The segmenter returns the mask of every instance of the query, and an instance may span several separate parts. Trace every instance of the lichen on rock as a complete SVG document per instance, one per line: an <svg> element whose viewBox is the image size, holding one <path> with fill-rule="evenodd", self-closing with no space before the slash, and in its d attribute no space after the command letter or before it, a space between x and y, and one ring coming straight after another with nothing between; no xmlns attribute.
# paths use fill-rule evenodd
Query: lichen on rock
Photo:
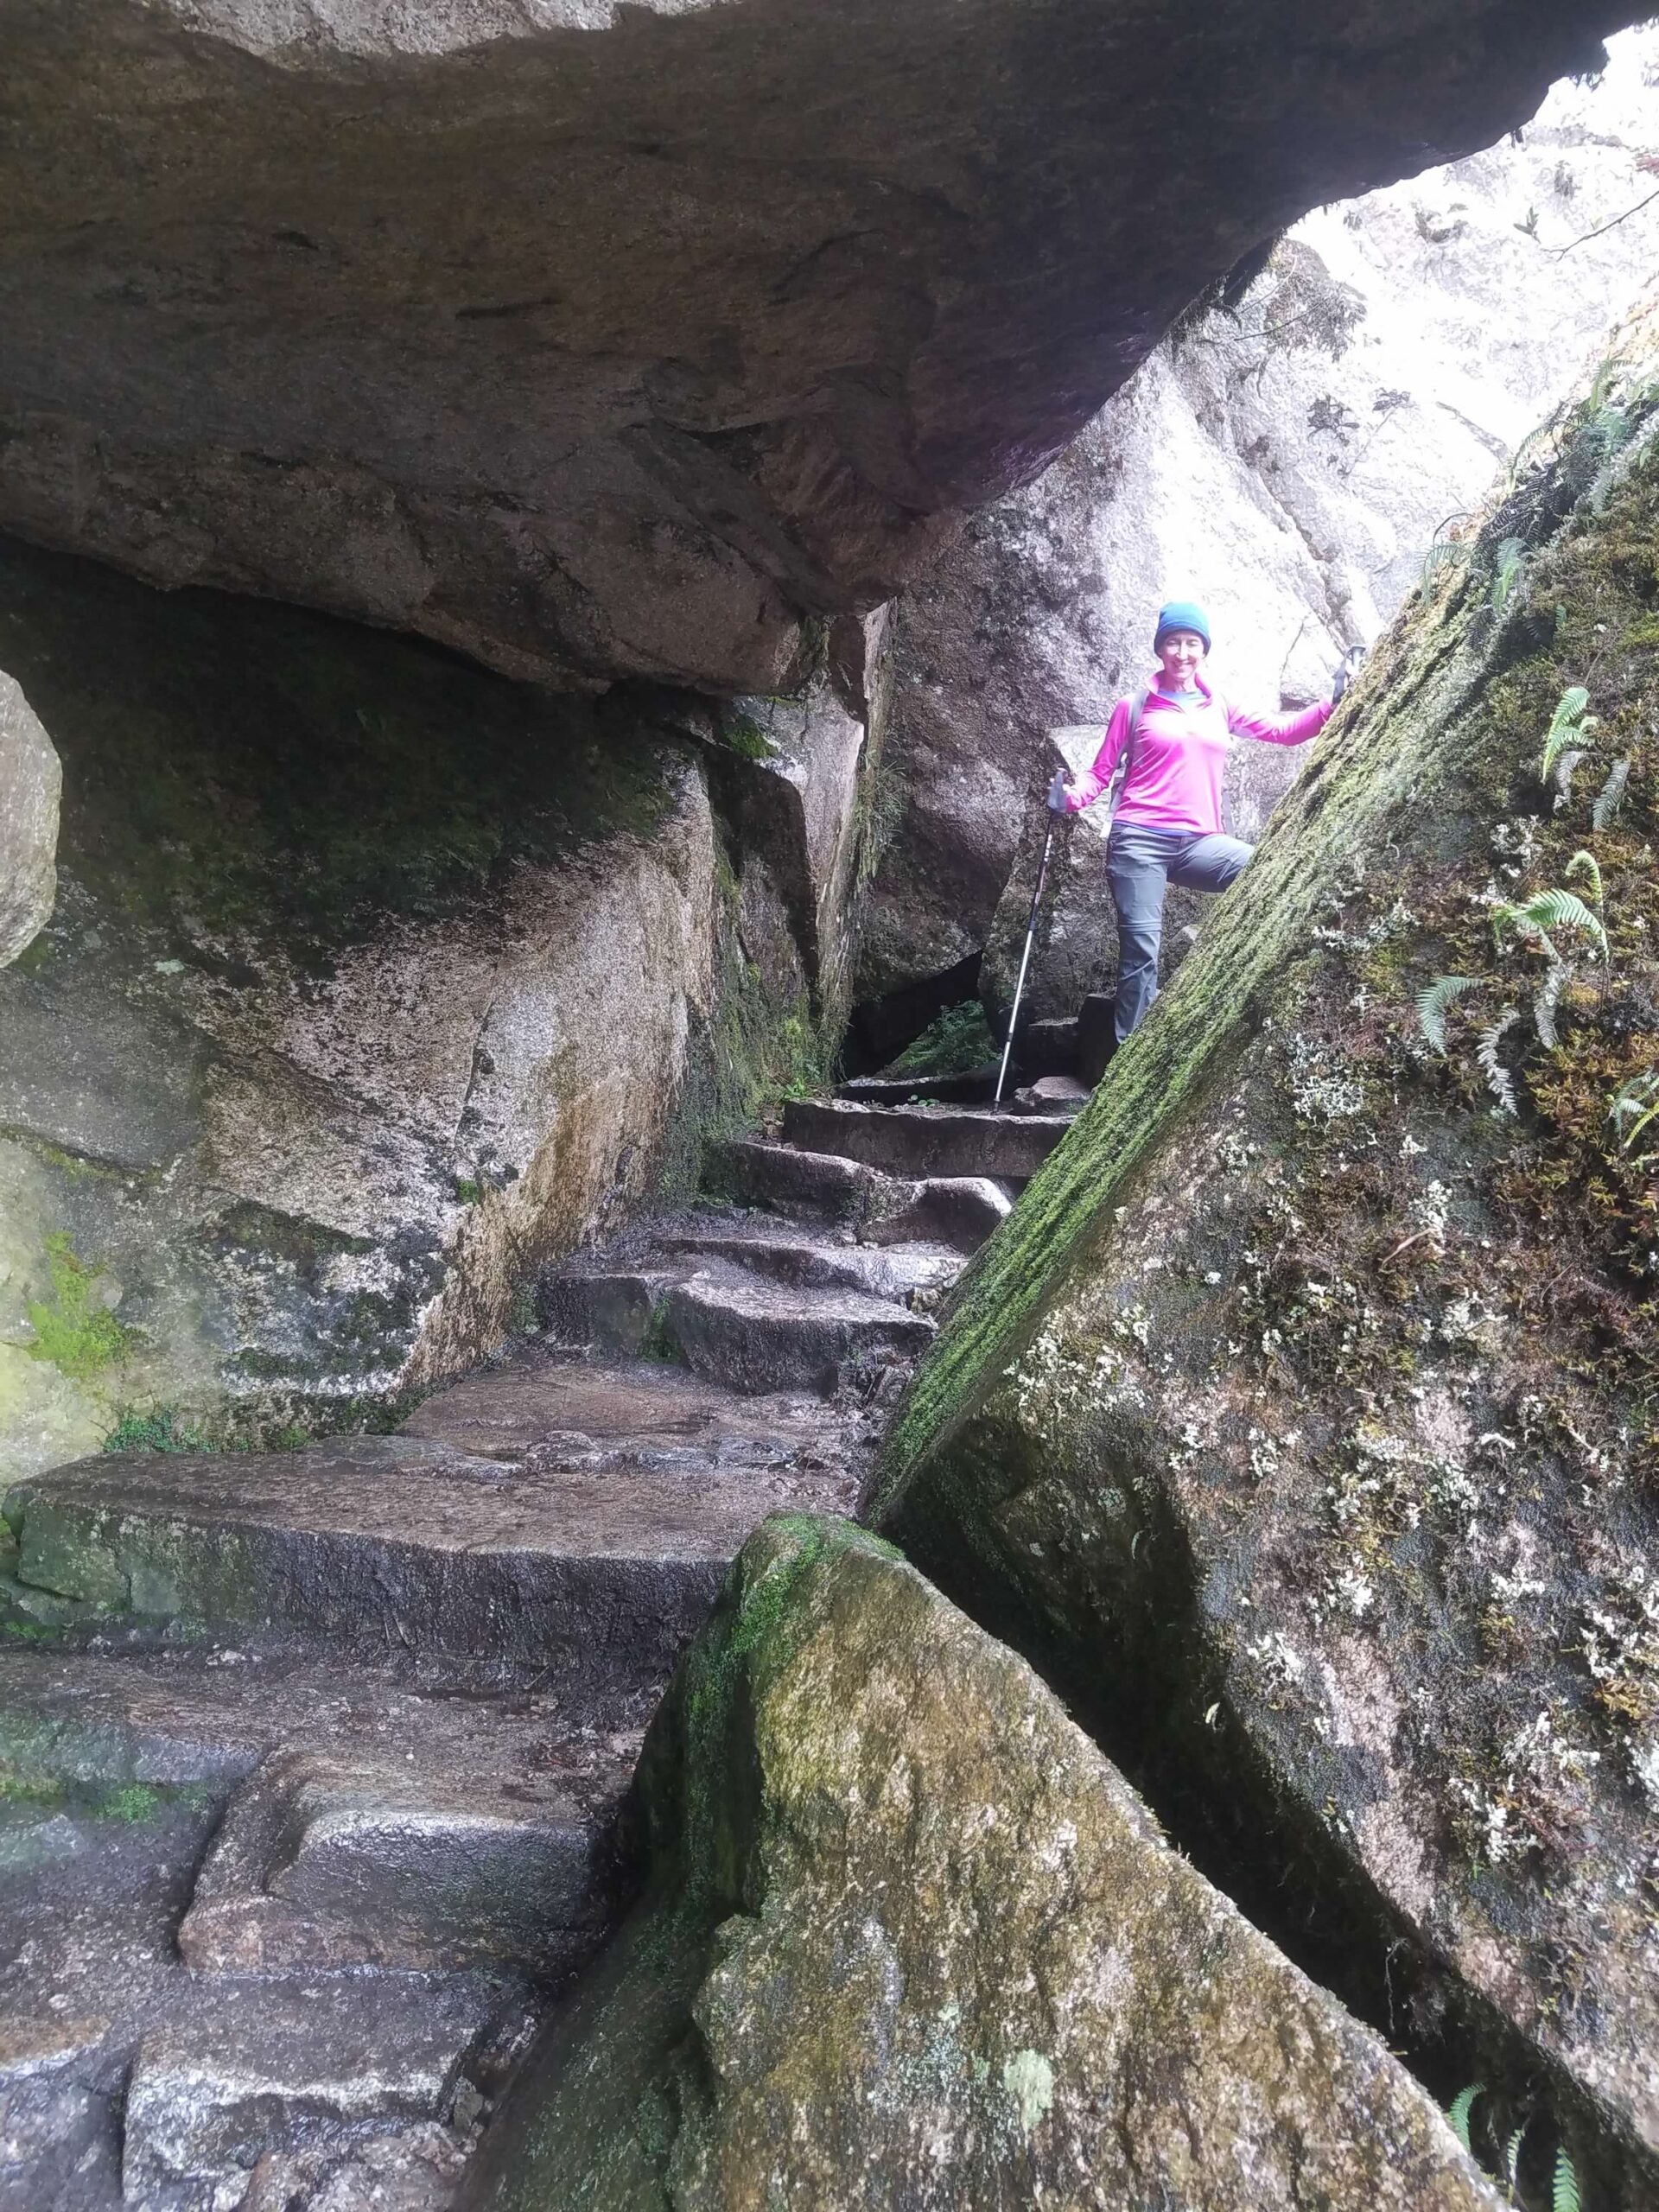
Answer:
<svg viewBox="0 0 1659 2212"><path fill-rule="evenodd" d="M1355 2212L1495 2203L1429 2099L1372 2036L1295 1970L1164 1840L1143 1806L1024 1663L958 1612L887 1547L844 1523L779 1516L750 1539L710 1624L687 1656L646 1742L639 1796L652 1868L646 1899L527 2069L490 2143L470 2200L481 2212L608 2212L671 2202L694 2212L762 2212L773 2206L973 2208L1173 2202L1228 2212L1241 2205Z"/></svg>
<svg viewBox="0 0 1659 2212"><path fill-rule="evenodd" d="M1659 2178L1654 1818L1655 1675L1652 1159L1637 1117L1659 1064L1654 897L1656 662L1648 639L1659 586L1659 327L1650 309L1635 320L1557 442L1501 486L1464 563L1440 572L1396 625L1194 954L971 1277L900 1415L874 1502L875 1518L958 1598L1039 1655L1217 1859L1255 1877L1262 1908L1362 2003L1450 2068L1466 2063L1573 2139L1581 2168L1636 2201ZM1545 761L1547 732L1576 685L1590 695L1570 789ZM1521 588L1500 604L1491 577L1501 545L1525 547ZM1277 1887L1287 1865L1324 1933Z"/></svg>

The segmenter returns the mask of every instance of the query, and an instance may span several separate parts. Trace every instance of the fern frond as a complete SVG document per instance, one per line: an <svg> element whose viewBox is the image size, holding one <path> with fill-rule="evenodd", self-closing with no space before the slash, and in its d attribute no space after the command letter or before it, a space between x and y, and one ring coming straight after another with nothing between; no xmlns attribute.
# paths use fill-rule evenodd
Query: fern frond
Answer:
<svg viewBox="0 0 1659 2212"><path fill-rule="evenodd" d="M1426 591L1434 583L1442 570L1449 567L1463 567L1471 556L1468 543L1448 538L1437 538L1431 544L1424 558L1420 578L1421 588Z"/></svg>
<svg viewBox="0 0 1659 2212"><path fill-rule="evenodd" d="M1554 792L1554 807L1570 800L1573 778L1579 765L1585 757L1585 748L1572 747L1563 751L1558 757L1551 780Z"/></svg>
<svg viewBox="0 0 1659 2212"><path fill-rule="evenodd" d="M1513 593L1522 571L1526 542L1516 536L1503 539L1497 550L1491 594L1491 603L1493 613L1501 618Z"/></svg>
<svg viewBox="0 0 1659 2212"><path fill-rule="evenodd" d="M1620 1136L1620 1150L1629 1151L1640 1133L1659 1116L1659 1070L1627 1081L1609 1103L1608 1116ZM1624 1125L1628 1120L1632 1123L1627 1130Z"/></svg>
<svg viewBox="0 0 1659 2212"><path fill-rule="evenodd" d="M1571 963L1559 961L1552 963L1535 997L1534 1017L1540 1040L1547 1050L1554 1051L1559 1041L1554 1018L1561 991L1573 972Z"/></svg>
<svg viewBox="0 0 1659 2212"><path fill-rule="evenodd" d="M1517 2183L1520 2150L1529 2123L1524 2121L1511 2133L1504 2146L1503 2163L1510 2202L1514 2202Z"/></svg>
<svg viewBox="0 0 1659 2212"><path fill-rule="evenodd" d="M1574 2163L1566 2147L1558 2148L1554 2171L1551 2198L1551 2212L1582 2212L1581 2195Z"/></svg>
<svg viewBox="0 0 1659 2212"><path fill-rule="evenodd" d="M1602 879L1599 865L1592 855L1586 849L1580 849L1573 854L1565 870L1565 879L1570 882L1576 873L1583 873L1589 883L1597 910L1601 911L1604 902Z"/></svg>
<svg viewBox="0 0 1659 2212"><path fill-rule="evenodd" d="M1471 2120L1474 2104L1484 2092L1485 2085L1476 2082L1463 2089L1454 2099L1446 2113L1448 2123L1465 2151L1472 2153L1471 2137Z"/></svg>
<svg viewBox="0 0 1659 2212"><path fill-rule="evenodd" d="M1508 1008L1479 1037L1477 1048L1477 1059L1496 1102L1496 1112L1514 1116L1519 1111L1512 1079L1497 1058L1502 1038L1519 1018L1518 1009Z"/></svg>
<svg viewBox="0 0 1659 2212"><path fill-rule="evenodd" d="M1571 926L1583 931L1593 939L1605 956L1609 945L1600 920L1575 893L1556 887L1541 891L1517 904L1501 904L1492 909L1492 921L1501 945L1503 927L1512 927L1523 935L1536 938L1553 963L1561 958L1549 934L1550 929Z"/></svg>
<svg viewBox="0 0 1659 2212"><path fill-rule="evenodd" d="M1548 783L1557 756L1570 743L1577 741L1599 724L1596 717L1587 715L1589 691L1582 684L1569 687L1562 695L1554 709L1546 735L1541 772L1542 779Z"/></svg>
<svg viewBox="0 0 1659 2212"><path fill-rule="evenodd" d="M1460 976L1440 976L1424 987L1416 995L1415 1006L1424 1037L1434 1052L1444 1058L1447 1048L1445 1025L1446 1012L1455 999L1477 987L1478 978Z"/></svg>
<svg viewBox="0 0 1659 2212"><path fill-rule="evenodd" d="M1593 805L1592 816L1592 828L1598 832L1604 832L1615 817L1623 800L1631 764L1630 756L1626 756L1616 762Z"/></svg>

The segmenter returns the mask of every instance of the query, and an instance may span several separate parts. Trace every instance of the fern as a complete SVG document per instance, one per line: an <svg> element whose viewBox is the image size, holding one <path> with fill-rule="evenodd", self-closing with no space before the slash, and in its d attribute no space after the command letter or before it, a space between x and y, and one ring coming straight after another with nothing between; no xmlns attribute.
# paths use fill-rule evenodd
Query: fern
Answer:
<svg viewBox="0 0 1659 2212"><path fill-rule="evenodd" d="M1565 879L1570 882L1577 873L1583 873L1589 882L1598 916L1605 912L1603 885L1599 867L1593 855L1588 850L1581 849L1573 854L1565 870Z"/></svg>
<svg viewBox="0 0 1659 2212"><path fill-rule="evenodd" d="M1529 2122L1523 2120L1511 2133L1504 2146L1503 2162L1510 2202L1514 2205L1518 2181L1519 2158L1522 2144Z"/></svg>
<svg viewBox="0 0 1659 2212"><path fill-rule="evenodd" d="M1523 566L1526 541L1517 537L1510 537L1503 540L1497 548L1491 592L1491 604L1494 615L1502 617L1513 594Z"/></svg>
<svg viewBox="0 0 1659 2212"><path fill-rule="evenodd" d="M1421 586L1426 593L1437 582L1443 569L1452 567L1462 568L1471 556L1468 543L1448 538L1438 537L1431 543L1424 558L1421 573Z"/></svg>
<svg viewBox="0 0 1659 2212"><path fill-rule="evenodd" d="M1556 762L1552 780L1554 793L1552 810L1570 799L1573 778L1579 765L1585 757L1585 748L1569 747L1560 754Z"/></svg>
<svg viewBox="0 0 1659 2212"><path fill-rule="evenodd" d="M1474 2104L1484 2092L1484 2083L1475 2082L1460 2091L1446 2111L1447 2120L1462 2147L1471 2155L1471 2121Z"/></svg>
<svg viewBox="0 0 1659 2212"><path fill-rule="evenodd" d="M1423 1035L1433 1051L1443 1058L1447 1050L1445 1021L1446 1013L1453 1001L1477 986L1478 979L1462 976L1441 976L1425 986L1416 995L1415 1005Z"/></svg>
<svg viewBox="0 0 1659 2212"><path fill-rule="evenodd" d="M1592 827L1598 832L1603 832L1609 827L1623 801L1631 764L1630 757L1626 756L1615 763L1592 807Z"/></svg>
<svg viewBox="0 0 1659 2212"><path fill-rule="evenodd" d="M1598 726L1598 718L1586 713L1590 694L1583 685L1569 686L1556 705L1546 735L1541 772L1543 780L1548 782L1559 753Z"/></svg>
<svg viewBox="0 0 1659 2212"><path fill-rule="evenodd" d="M1558 2149L1554 2165L1551 2196L1551 2212L1582 2212L1582 2202L1575 2165L1568 2152L1564 2146Z"/></svg>
<svg viewBox="0 0 1659 2212"><path fill-rule="evenodd" d="M1491 1027L1480 1033L1476 1057L1496 1102L1496 1112L1514 1116L1519 1111L1512 1078L1498 1060L1498 1051L1503 1037L1519 1018L1518 1009L1507 1008Z"/></svg>
<svg viewBox="0 0 1659 2212"><path fill-rule="evenodd" d="M1610 1102L1608 1115L1619 1135L1620 1150L1628 1152L1641 1132L1659 1116L1659 1070L1627 1081ZM1627 1120L1632 1123L1627 1130L1624 1126Z"/></svg>
<svg viewBox="0 0 1659 2212"><path fill-rule="evenodd" d="M1534 1020L1540 1040L1547 1050L1554 1051L1559 1041L1554 1018L1561 991L1573 972L1571 963L1558 961L1551 964L1534 1000Z"/></svg>
<svg viewBox="0 0 1659 2212"><path fill-rule="evenodd" d="M1562 959L1549 933L1551 930L1571 926L1582 930L1595 941L1605 957L1608 954L1608 941L1601 921L1576 893L1560 887L1541 891L1520 904L1500 904L1491 910L1495 933L1501 948L1504 927L1512 927L1523 936L1535 938L1552 963Z"/></svg>

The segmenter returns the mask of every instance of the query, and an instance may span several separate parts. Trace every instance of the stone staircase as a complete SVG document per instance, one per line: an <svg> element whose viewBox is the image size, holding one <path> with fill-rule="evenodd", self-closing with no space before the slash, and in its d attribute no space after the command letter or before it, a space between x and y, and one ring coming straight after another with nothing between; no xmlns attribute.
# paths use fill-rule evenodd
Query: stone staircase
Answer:
<svg viewBox="0 0 1659 2212"><path fill-rule="evenodd" d="M627 1887L616 1816L649 1712L749 1530L779 1507L851 1511L887 1406L929 1338L953 1279L1061 1135L1081 1091L1039 1085L1009 1112L918 1099L917 1086L857 1084L830 1103L791 1103L779 1135L728 1144L711 1164L712 1198L551 1270L541 1286L543 1334L423 1404L396 1435L336 1438L290 1454L111 1454L17 1482L8 1497L0 1592L0 2211L429 2212L450 2203L480 2126L547 2004L613 1925Z"/></svg>

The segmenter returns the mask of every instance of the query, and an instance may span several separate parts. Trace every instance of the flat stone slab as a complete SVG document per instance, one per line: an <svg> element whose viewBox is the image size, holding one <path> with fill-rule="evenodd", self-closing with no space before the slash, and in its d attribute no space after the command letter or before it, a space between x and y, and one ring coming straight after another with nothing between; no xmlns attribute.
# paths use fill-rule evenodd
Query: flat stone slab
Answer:
<svg viewBox="0 0 1659 2212"><path fill-rule="evenodd" d="M969 1257L1012 1211L1014 1201L1007 1187L990 1177L929 1178L914 1186L915 1195L896 1211L869 1224L863 1233L874 1243L913 1239L936 1240Z"/></svg>
<svg viewBox="0 0 1659 2212"><path fill-rule="evenodd" d="M181 1955L196 1971L254 1972L371 1966L449 1970L493 1961L516 1962L542 1978L565 1974L587 1959L615 1913L608 1824L574 1794L385 1758L344 1758L328 1751L287 1750L272 1756L236 1794L205 1860L178 1936ZM613 1774L618 1796L627 1768Z"/></svg>
<svg viewBox="0 0 1659 2212"><path fill-rule="evenodd" d="M815 1389L827 1396L836 1389L849 1363L860 1359L892 1363L912 1360L924 1350L936 1331L931 1319L893 1303L844 1289L807 1290L758 1281L722 1281L699 1274L670 1293L665 1324L694 1372L718 1379L737 1390L774 1391L781 1388Z"/></svg>
<svg viewBox="0 0 1659 2212"><path fill-rule="evenodd" d="M841 1412L831 1421L820 1400L798 1394L741 1395L677 1364L658 1361L587 1363L556 1350L532 1344L499 1367L472 1376L425 1402L407 1421L404 1433L448 1444L468 1454L537 1462L613 1450L644 1457L694 1454L711 1466L751 1467L777 1473L797 1465L816 1478L839 1476L855 1484L866 1446L868 1424Z"/></svg>
<svg viewBox="0 0 1659 2212"><path fill-rule="evenodd" d="M895 1211L914 1194L874 1168L828 1148L819 1151L792 1143L781 1145L761 1139L730 1140L714 1154L712 1173L719 1185L741 1200L766 1205L791 1218L858 1225L881 1213Z"/></svg>
<svg viewBox="0 0 1659 2212"><path fill-rule="evenodd" d="M1062 1127L1027 1116L947 1107L872 1107L845 1102L791 1102L785 1105L783 1127L786 1141L819 1154L836 1155L897 1177L985 1176L1023 1181L1035 1174L1065 1134Z"/></svg>
<svg viewBox="0 0 1659 2212"><path fill-rule="evenodd" d="M287 1455L106 1455L28 1479L10 1492L5 1510L19 1536L19 1580L151 1621L288 1626L373 1653L406 1653L491 1679L513 1674L619 1683L659 1681L712 1602L726 1567L752 1527L776 1504L838 1495L834 1479L796 1471L769 1483L751 1471L701 1465L684 1472L621 1460L594 1469L474 1459L417 1437L342 1439Z"/></svg>
<svg viewBox="0 0 1659 2212"><path fill-rule="evenodd" d="M902 1301L916 1292L943 1289L961 1272L962 1256L941 1240L924 1243L898 1240L887 1248L779 1235L775 1227L757 1227L672 1233L661 1238L661 1249L667 1255L688 1255L704 1265L722 1261L777 1282L811 1289L845 1288L874 1298Z"/></svg>
<svg viewBox="0 0 1659 2212"><path fill-rule="evenodd" d="M442 2118L454 2094L463 2064L487 2024L489 2009L485 1993L418 1976L358 1980L320 1975L296 1988L257 1982L221 1984L191 2018L156 2028L143 2037L134 2062L126 2096L123 2193L135 2205L168 2201L162 2191L194 2188L194 2202L216 2212L232 2212L242 2202L256 2158L271 2148L361 2133L378 2124Z"/></svg>

